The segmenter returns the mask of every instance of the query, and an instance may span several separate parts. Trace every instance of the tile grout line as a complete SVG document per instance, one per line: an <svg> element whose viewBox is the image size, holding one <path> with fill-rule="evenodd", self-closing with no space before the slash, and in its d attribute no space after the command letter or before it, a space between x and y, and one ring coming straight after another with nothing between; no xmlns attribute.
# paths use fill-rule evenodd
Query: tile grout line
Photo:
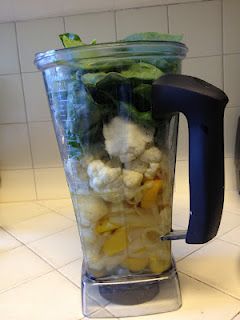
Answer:
<svg viewBox="0 0 240 320"><path fill-rule="evenodd" d="M239 245L235 243L232 243L232 242L221 239L221 237L234 230L235 229L239 228L240 224L236 226L231 229L218 237L217 236L213 239L210 241L206 243L202 246L191 252L185 256L177 260L176 259L176 263L183 261L184 259L188 257L194 253L195 253L208 245L214 242L216 241L214 240L219 240L225 243L231 244L236 246L239 247ZM238 215L236 214L235 214L236 216Z"/></svg>
<svg viewBox="0 0 240 320"><path fill-rule="evenodd" d="M10 287L9 287L5 289L0 290L0 298L2 293L3 294L9 291L17 288L20 287L25 284L35 280L52 272L56 270L53 269L48 271L45 273L41 273L43 274L37 275L35 276L24 280L18 283L16 283Z"/></svg>
<svg viewBox="0 0 240 320"><path fill-rule="evenodd" d="M119 40L118 39L117 30L117 10L115 10L113 11L114 17L114 21L115 35L115 41Z"/></svg>
<svg viewBox="0 0 240 320"><path fill-rule="evenodd" d="M36 166L38 167L34 167L20 168L21 167L15 168L1 168L1 171L15 171L32 170L38 170L55 169L63 169L63 166L59 166L47 167L40 167ZM34 200L31 201L33 201L39 200L38 198ZM41 199L44 200L49 200L47 199ZM24 202L24 200L21 201Z"/></svg>
<svg viewBox="0 0 240 320"><path fill-rule="evenodd" d="M28 140L29 147L31 159L32 169L34 166L33 157L33 153L31 144L30 129L28 121L28 118L26 104L26 98L24 89L23 76L21 70L22 72L20 57L19 41L18 37L17 28L16 22L14 23L15 31L16 43L18 60L19 66L21 83L23 96L24 103L24 107L25 115L27 123L26 126L27 126ZM36 180L34 170L33 173L33 177L34 185L35 197L37 200L37 193L36 184Z"/></svg>
<svg viewBox="0 0 240 320"><path fill-rule="evenodd" d="M64 33L66 33L66 25L65 16L62 16L63 23Z"/></svg>
<svg viewBox="0 0 240 320"><path fill-rule="evenodd" d="M19 240L13 235L6 230L3 231L5 231L11 236L21 243L23 247L25 247L47 264L47 265L51 267L51 270L47 272L27 280L15 285L14 286L3 291L0 291L0 295L1 294L12 289L17 287L25 283L38 278L51 272L56 271L61 275L67 280L73 284L73 285L79 289L79 286L78 286L72 281L59 271L57 270L67 265L81 258L77 258L69 262L58 268L57 267L52 265L48 260L41 256L30 247L26 244L20 240ZM66 230L72 228L70 227L68 228L64 229ZM19 248L18 246L17 248L11 249L13 250ZM46 238L49 236L45 237ZM63 229L62 231L64 231ZM59 232L61 232L60 230ZM11 251L10 249L9 251Z"/></svg>
<svg viewBox="0 0 240 320"><path fill-rule="evenodd" d="M240 310L238 313L233 316L234 317L229 320L234 320L239 314L240 316Z"/></svg>
<svg viewBox="0 0 240 320"><path fill-rule="evenodd" d="M169 6L179 5L183 4L181 5L192 3L192 4L196 3L207 2L215 1L213 0L192 0L188 1L186 0L183 2L178 2L178 0L175 1L177 2L168 4L169 3L155 4L144 6L139 6L122 8L116 9L117 8L102 9L104 10L99 9L99 10L88 11L71 14L65 15L67 16L59 15L43 16L39 16L32 18L25 18L18 20L19 19L5 21L1 21L0 24L13 23L19 23L37 20L51 19L58 18L76 16L80 15L95 14L100 13L111 12L115 10L117 11L121 11L135 9L140 9L152 7L161 7L165 5L171 5Z"/></svg>
<svg viewBox="0 0 240 320"><path fill-rule="evenodd" d="M35 203L40 204L36 202L41 201L50 201L54 200L52 201L61 200L69 200L70 198L71 197L66 197L64 198L53 198L32 200L24 200L10 201L0 202L0 206L6 204L12 204L27 203Z"/></svg>
<svg viewBox="0 0 240 320"><path fill-rule="evenodd" d="M221 289L214 286L213 285L203 281L204 280L201 280L197 278L194 277L196 276L187 273L181 270L178 270L178 267L177 269L177 273L181 273L186 276L187 276L192 279L203 284L208 286L217 291L232 298L237 301L240 301L240 298L237 298L236 296L232 296L234 295L228 293Z"/></svg>
<svg viewBox="0 0 240 320"><path fill-rule="evenodd" d="M72 219L57 211L57 209L50 208L46 206L43 204L38 204L41 206L48 209L53 212L57 214L62 217L64 217L69 220L73 222L74 223L76 223L76 220L72 220ZM74 208L73 211L74 215L75 213L74 212Z"/></svg>
<svg viewBox="0 0 240 320"><path fill-rule="evenodd" d="M17 125L25 124L25 125L29 124L42 123L52 123L52 120L50 119L48 120L37 120L23 121L7 122L3 122L1 123L0 121L0 126ZM225 110L234 109L240 108L240 105L229 105L231 106L227 106Z"/></svg>
<svg viewBox="0 0 240 320"><path fill-rule="evenodd" d="M182 261L186 258L187 258L194 253L195 253L200 250L204 247L208 245L210 243L205 243L204 245L199 248L195 249L197 250L192 251L183 257L178 259L177 261L176 259L176 264L177 264ZM215 241L216 240L212 240L211 242Z"/></svg>
<svg viewBox="0 0 240 320"><path fill-rule="evenodd" d="M26 124L28 123L32 124L30 123L52 123L52 122L51 118L50 120L38 120L24 121L8 122L3 122L1 123L0 121L0 124L1 126L8 125Z"/></svg>
<svg viewBox="0 0 240 320"><path fill-rule="evenodd" d="M169 15L169 7L170 6L166 5L167 17L167 32L170 33L170 28Z"/></svg>
<svg viewBox="0 0 240 320"><path fill-rule="evenodd" d="M218 239L223 241L227 241L226 240L222 240L221 237L222 237L229 233L230 232L231 232L235 229L239 228L240 226L240 222L239 224L233 227L227 231L220 235L218 236L217 234L216 239ZM227 212L227 214L229 213L235 215L237 217L239 217L239 214L235 213L225 210L223 210L223 212ZM229 242L228 240L227 242Z"/></svg>
<svg viewBox="0 0 240 320"><path fill-rule="evenodd" d="M21 241L21 243L25 244L23 245L28 247L29 244L30 246L30 244L44 239L48 237L53 236L60 232L62 232L72 227L73 226L68 227L64 227L64 228L58 231L51 233L46 236L43 236L34 240L25 242L22 242L22 240L18 239L11 231L7 229L2 229L5 231L6 231L18 241Z"/></svg>
<svg viewBox="0 0 240 320"><path fill-rule="evenodd" d="M37 170L54 169L64 169L63 165L61 166L56 166L38 167L40 166L34 167L36 166L32 167L20 168L21 167L15 168L1 168L1 171L14 171L31 170ZM67 197L63 198L54 198L56 199L49 198L30 200L21 200L17 202L33 201L50 200L67 199ZM188 158L184 158L184 160L182 157L178 159L177 157L176 162L188 162L189 159ZM225 156L224 159L234 159L234 155L232 156ZM240 107L227 107L230 108L240 108ZM4 124L0 124L0 126L2 125L6 125ZM14 201L8 201L11 202L16 202ZM238 191L236 190L231 190L234 191Z"/></svg>
<svg viewBox="0 0 240 320"><path fill-rule="evenodd" d="M235 243L231 242L218 238L217 240L218 240L225 243L230 244L238 248L240 247L240 245ZM239 228L239 225L238 226Z"/></svg>

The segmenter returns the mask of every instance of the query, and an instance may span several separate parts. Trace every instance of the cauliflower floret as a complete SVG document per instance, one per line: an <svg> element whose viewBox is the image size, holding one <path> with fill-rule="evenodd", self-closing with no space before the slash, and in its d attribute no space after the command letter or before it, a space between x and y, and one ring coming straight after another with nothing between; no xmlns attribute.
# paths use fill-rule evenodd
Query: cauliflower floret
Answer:
<svg viewBox="0 0 240 320"><path fill-rule="evenodd" d="M162 156L162 154L160 150L156 147L151 147L143 152L143 153L140 157L140 159L141 161L150 163L151 162L159 162L161 160Z"/></svg>
<svg viewBox="0 0 240 320"><path fill-rule="evenodd" d="M156 174L160 167L160 164L158 163L149 163L149 168L145 171L144 176L145 177L148 179L153 179L156 175Z"/></svg>
<svg viewBox="0 0 240 320"><path fill-rule="evenodd" d="M124 195L127 200L132 200L138 202L136 198L137 195L141 198L140 192L141 193L139 188L143 179L143 174L141 173L130 170L123 170L123 181L125 186L124 189Z"/></svg>
<svg viewBox="0 0 240 320"><path fill-rule="evenodd" d="M90 177L94 177L103 167L104 169L105 164L100 160L95 160L93 161L89 164L87 168L87 172L89 176Z"/></svg>
<svg viewBox="0 0 240 320"><path fill-rule="evenodd" d="M100 160L93 160L88 166L87 172L89 177L90 177L90 186L97 192L101 192L106 186L109 190L117 188L122 184L121 172L121 168L112 168L106 165Z"/></svg>
<svg viewBox="0 0 240 320"><path fill-rule="evenodd" d="M147 144L151 143L153 140L154 129L147 129L140 126L128 120L125 120L119 117L115 117L109 124L105 124L103 129L103 133L105 140L105 147L110 156L118 156L123 164L124 163L136 159L139 155L143 153Z"/></svg>
<svg viewBox="0 0 240 320"><path fill-rule="evenodd" d="M90 179L90 184L91 188L101 196L104 200L114 202L118 202L123 200L123 182L122 171L121 167L115 168L110 167L104 163L100 160L95 160L89 164L87 171L88 175Z"/></svg>
<svg viewBox="0 0 240 320"><path fill-rule="evenodd" d="M135 188L139 186L140 186L141 183L143 178L143 174L130 170L123 169L123 182L126 187L131 188Z"/></svg>
<svg viewBox="0 0 240 320"><path fill-rule="evenodd" d="M147 163L142 161L138 159L136 159L132 161L125 164L125 168L131 170L132 170L136 172L142 173L142 174L147 170L148 166L148 164Z"/></svg>
<svg viewBox="0 0 240 320"><path fill-rule="evenodd" d="M108 208L105 202L100 198L92 196L78 196L77 202L79 207L80 215L80 224L85 225L83 226L88 226L100 219L107 214L108 214Z"/></svg>

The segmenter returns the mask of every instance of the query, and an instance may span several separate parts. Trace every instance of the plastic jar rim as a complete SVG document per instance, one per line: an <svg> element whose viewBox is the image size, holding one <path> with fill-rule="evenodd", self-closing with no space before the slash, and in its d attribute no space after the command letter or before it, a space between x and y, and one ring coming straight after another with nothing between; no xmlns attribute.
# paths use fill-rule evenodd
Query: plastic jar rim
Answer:
<svg viewBox="0 0 240 320"><path fill-rule="evenodd" d="M136 41L126 42L120 41L122 42L113 42L90 45L79 46L75 47L51 50L37 53L36 52L34 62L38 69L43 70L53 66L69 62L80 61L95 59L114 58L114 59L121 58L133 58L139 56L163 56L179 59L184 59L188 50L188 49L184 43L172 41Z"/></svg>

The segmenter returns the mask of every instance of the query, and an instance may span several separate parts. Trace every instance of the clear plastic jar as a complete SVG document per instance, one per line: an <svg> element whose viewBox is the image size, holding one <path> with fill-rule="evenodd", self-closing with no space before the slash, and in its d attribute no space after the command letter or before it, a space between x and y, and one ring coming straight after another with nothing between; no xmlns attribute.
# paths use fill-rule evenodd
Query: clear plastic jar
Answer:
<svg viewBox="0 0 240 320"><path fill-rule="evenodd" d="M47 51L36 55L35 63L43 73L52 117L78 224L87 272L90 276L98 279L143 274L160 274L171 267L171 252L170 241L161 241L160 236L169 233L171 229L172 204L178 121L178 113L155 121L151 111L152 104L151 83L165 73L181 73L181 61L185 56L187 49L183 44L175 42L151 41L138 41L91 45L67 49Z"/></svg>

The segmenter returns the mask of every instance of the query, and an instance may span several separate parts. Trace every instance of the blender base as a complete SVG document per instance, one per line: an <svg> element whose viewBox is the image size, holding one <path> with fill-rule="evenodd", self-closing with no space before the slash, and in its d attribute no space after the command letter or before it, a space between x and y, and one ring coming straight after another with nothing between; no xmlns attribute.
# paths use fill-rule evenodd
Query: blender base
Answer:
<svg viewBox="0 0 240 320"><path fill-rule="evenodd" d="M178 276L175 267L158 276L152 277L131 277L131 278L103 281L102 282L89 278L85 272L82 273L82 300L83 314L90 318L103 318L124 317L148 315L172 311L177 310L181 305L181 296Z"/></svg>

